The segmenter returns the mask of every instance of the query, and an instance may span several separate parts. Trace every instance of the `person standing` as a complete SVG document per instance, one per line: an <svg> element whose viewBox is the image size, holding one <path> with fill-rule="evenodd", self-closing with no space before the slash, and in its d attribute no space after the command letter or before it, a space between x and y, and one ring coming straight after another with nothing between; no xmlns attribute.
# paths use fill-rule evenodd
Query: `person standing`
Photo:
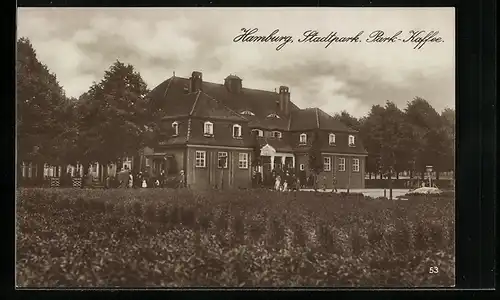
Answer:
<svg viewBox="0 0 500 300"><path fill-rule="evenodd" d="M160 175L160 186L161 188L165 187L165 183L166 175L164 170L161 170Z"/></svg>
<svg viewBox="0 0 500 300"><path fill-rule="evenodd" d="M136 176L135 185L133 186L140 188L142 184L142 178L143 180L142 172L138 172Z"/></svg>
<svg viewBox="0 0 500 300"><path fill-rule="evenodd" d="M181 188L183 188L185 185L185 179L184 170L181 170L179 174L179 183L178 187Z"/></svg>
<svg viewBox="0 0 500 300"><path fill-rule="evenodd" d="M107 189L111 188L111 176L109 175L107 175L105 182L105 188Z"/></svg>
<svg viewBox="0 0 500 300"><path fill-rule="evenodd" d="M129 175L128 182L128 186L129 188L133 188L133 176L131 172Z"/></svg>
<svg viewBox="0 0 500 300"><path fill-rule="evenodd" d="M287 191L288 188L289 178L290 177L288 172L288 170L284 176L283 189L283 191Z"/></svg>
<svg viewBox="0 0 500 300"><path fill-rule="evenodd" d="M279 175L277 175L275 179L275 183L274 186L275 190L279 191L280 189L281 179Z"/></svg>
<svg viewBox="0 0 500 300"><path fill-rule="evenodd" d="M333 192L337 193L338 192L337 189L337 180L335 174L334 174L332 178L332 194Z"/></svg>

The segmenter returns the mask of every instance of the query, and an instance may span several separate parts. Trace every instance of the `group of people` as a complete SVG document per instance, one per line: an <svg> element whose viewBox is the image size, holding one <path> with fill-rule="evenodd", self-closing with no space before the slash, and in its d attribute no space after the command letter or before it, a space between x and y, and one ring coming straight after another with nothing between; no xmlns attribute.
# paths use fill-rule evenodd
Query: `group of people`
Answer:
<svg viewBox="0 0 500 300"><path fill-rule="evenodd" d="M162 170L158 176L151 176L146 173L139 172L134 176L130 170L126 167L115 176L108 176L106 179L106 188L162 188L167 187L167 177L166 172ZM175 187L178 188L184 187L184 172L185 171L181 170L178 177L175 181Z"/></svg>
<svg viewBox="0 0 500 300"><path fill-rule="evenodd" d="M275 177L274 189L277 191L281 191L298 190L300 189L300 179L296 177L296 175L287 171L283 174L283 178L279 173Z"/></svg>
<svg viewBox="0 0 500 300"><path fill-rule="evenodd" d="M301 172L298 177L293 171L287 170L286 171L278 170L277 172L273 171L272 175L274 184L273 189L277 191L282 191L299 190L306 187L312 187L316 189L319 188L319 178L311 174L306 178L305 172ZM334 174L332 180L332 192L338 192L337 187L337 180ZM327 184L327 177L323 176L322 190L326 190Z"/></svg>

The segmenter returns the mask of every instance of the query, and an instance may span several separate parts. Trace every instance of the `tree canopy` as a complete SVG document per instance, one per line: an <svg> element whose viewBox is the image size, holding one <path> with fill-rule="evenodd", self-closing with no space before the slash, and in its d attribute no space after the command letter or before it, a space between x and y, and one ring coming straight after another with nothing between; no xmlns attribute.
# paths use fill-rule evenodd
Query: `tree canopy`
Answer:
<svg viewBox="0 0 500 300"><path fill-rule="evenodd" d="M17 57L16 66L17 88L17 139L18 143L17 154L20 161L39 163L50 163L55 164L62 163L61 146L68 142L69 135L68 127L73 111L73 105L66 96L55 75L51 73L48 67L40 62L30 41L26 38L20 38L17 42Z"/></svg>
<svg viewBox="0 0 500 300"><path fill-rule="evenodd" d="M80 159L84 161L107 163L114 162L125 156L133 156L143 147L147 144L147 132L151 129L148 125L150 121L147 99L148 89L140 74L134 70L133 66L117 61L104 73L104 78L100 82L92 84L88 91L80 97L78 111L78 143Z"/></svg>
<svg viewBox="0 0 500 300"><path fill-rule="evenodd" d="M317 130L313 132L313 136L311 146L309 150L309 167L312 172L316 174L319 174L323 169L323 160L321 151L322 147L322 138L321 138L319 130Z"/></svg>

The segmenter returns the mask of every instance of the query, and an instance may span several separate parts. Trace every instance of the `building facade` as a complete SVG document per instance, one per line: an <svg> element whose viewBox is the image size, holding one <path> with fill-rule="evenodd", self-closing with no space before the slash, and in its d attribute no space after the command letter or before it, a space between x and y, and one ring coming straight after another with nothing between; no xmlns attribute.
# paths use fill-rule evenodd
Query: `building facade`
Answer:
<svg viewBox="0 0 500 300"><path fill-rule="evenodd" d="M255 169L265 181L271 179L274 170L286 168L306 177L310 174L308 154L311 145L313 133L318 131L322 142L321 152L324 165L323 171L320 175L320 183L331 189L334 175L339 188L364 188L365 160L367 154L357 133L318 108L299 109L290 99L289 87L281 86L278 91L271 92L243 87L241 78L233 75L228 76L221 84L203 81L201 72L193 72L191 78L185 78L173 76L160 84L150 92L151 104L156 109L163 110L165 116L161 125L164 130L157 146L142 152L141 159L151 176L158 175L162 170L172 175L183 169L187 186L191 188L200 189L217 187L238 188L248 188L252 183L253 162L256 145L260 148L261 163Z"/></svg>

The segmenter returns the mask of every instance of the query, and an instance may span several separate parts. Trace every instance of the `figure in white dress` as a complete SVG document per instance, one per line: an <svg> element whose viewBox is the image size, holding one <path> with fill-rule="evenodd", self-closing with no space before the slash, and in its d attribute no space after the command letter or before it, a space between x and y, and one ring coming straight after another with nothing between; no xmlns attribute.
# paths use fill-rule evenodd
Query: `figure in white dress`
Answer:
<svg viewBox="0 0 500 300"><path fill-rule="evenodd" d="M280 190L281 178L279 175L277 175L275 181L275 190L279 191Z"/></svg>
<svg viewBox="0 0 500 300"><path fill-rule="evenodd" d="M142 188L147 188L147 184L146 179L143 179L142 182Z"/></svg>
<svg viewBox="0 0 500 300"><path fill-rule="evenodd" d="M283 188L282 191L287 191L288 186L288 182L289 174L287 171L283 184Z"/></svg>
<svg viewBox="0 0 500 300"><path fill-rule="evenodd" d="M133 187L133 176L134 175L130 174L129 175L128 187L131 188Z"/></svg>

